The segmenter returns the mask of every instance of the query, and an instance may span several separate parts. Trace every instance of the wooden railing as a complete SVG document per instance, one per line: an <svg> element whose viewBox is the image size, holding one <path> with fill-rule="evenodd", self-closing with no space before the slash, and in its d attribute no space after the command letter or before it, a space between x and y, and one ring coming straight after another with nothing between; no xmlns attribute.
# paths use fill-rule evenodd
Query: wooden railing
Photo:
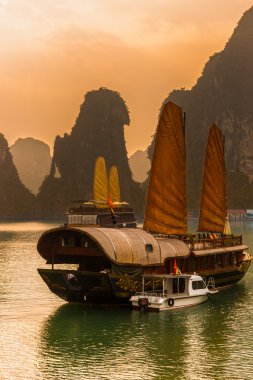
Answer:
<svg viewBox="0 0 253 380"><path fill-rule="evenodd" d="M193 235L183 239L184 242L188 245L190 249L195 250L212 249L222 247L231 247L235 246L242 245L242 235L234 236L211 237L207 237L203 238L198 237L198 235Z"/></svg>

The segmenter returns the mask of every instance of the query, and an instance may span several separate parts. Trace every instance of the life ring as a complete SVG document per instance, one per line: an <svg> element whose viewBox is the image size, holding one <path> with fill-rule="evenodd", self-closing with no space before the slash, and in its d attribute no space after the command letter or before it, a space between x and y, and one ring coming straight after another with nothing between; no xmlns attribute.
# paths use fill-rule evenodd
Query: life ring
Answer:
<svg viewBox="0 0 253 380"><path fill-rule="evenodd" d="M175 306L174 305L174 299L170 298L168 300L168 305L171 307Z"/></svg>

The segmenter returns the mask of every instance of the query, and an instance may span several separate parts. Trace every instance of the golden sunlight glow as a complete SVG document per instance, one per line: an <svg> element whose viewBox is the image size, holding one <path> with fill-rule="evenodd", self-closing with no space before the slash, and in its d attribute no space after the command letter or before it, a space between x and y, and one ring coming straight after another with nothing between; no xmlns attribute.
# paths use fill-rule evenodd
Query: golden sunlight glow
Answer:
<svg viewBox="0 0 253 380"><path fill-rule="evenodd" d="M1 52L0 78L2 87L0 98L0 130L11 144L19 137L33 137L43 140L52 147L55 136L71 130L86 92L104 86L119 92L124 99L130 111L131 125L126 129L127 151L131 153L138 149L145 149L149 144L156 125L158 111L163 100L172 89L183 87L190 88L196 81L210 55L222 49L242 15L252 4L251 0L231 0L228 4L227 0L212 1L188 0L153 1L113 0L76 0L72 2L65 0L40 0L33 2L26 0L0 0L0 34Z"/></svg>

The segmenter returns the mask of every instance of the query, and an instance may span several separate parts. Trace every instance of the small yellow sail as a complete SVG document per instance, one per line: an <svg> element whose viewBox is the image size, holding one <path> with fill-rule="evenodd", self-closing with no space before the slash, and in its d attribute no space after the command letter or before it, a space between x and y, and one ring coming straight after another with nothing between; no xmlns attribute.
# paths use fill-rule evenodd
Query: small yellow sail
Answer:
<svg viewBox="0 0 253 380"><path fill-rule="evenodd" d="M109 198L110 198L112 202L120 202L120 190L118 172L117 167L114 165L113 165L110 170L109 177Z"/></svg>
<svg viewBox="0 0 253 380"><path fill-rule="evenodd" d="M205 161L203 181L199 223L198 231L213 232L223 233L227 214L226 187L226 175L225 166L224 149L221 130L214 124L210 128L208 139Z"/></svg>
<svg viewBox="0 0 253 380"><path fill-rule="evenodd" d="M156 132L156 137L151 169L146 207L143 228L151 232L170 234L185 234L187 230L186 188L186 169L185 146L185 141L183 124L182 109L169 101L163 108Z"/></svg>
<svg viewBox="0 0 253 380"><path fill-rule="evenodd" d="M226 235L231 235L231 231L230 224L228 216L227 216L225 220L225 222L223 234Z"/></svg>
<svg viewBox="0 0 253 380"><path fill-rule="evenodd" d="M105 160L103 157L99 157L96 159L94 173L93 194L93 199L98 207L107 207L108 197L108 180L106 167Z"/></svg>

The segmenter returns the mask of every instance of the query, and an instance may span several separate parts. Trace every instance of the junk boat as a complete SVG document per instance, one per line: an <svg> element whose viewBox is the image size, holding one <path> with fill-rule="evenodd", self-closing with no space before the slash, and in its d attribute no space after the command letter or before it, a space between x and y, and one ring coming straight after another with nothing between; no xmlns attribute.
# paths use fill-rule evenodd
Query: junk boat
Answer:
<svg viewBox="0 0 253 380"><path fill-rule="evenodd" d="M121 200L118 173L117 167L114 165L110 168L109 179L108 181L105 160L103 157L98 157L95 163L94 173L93 194L93 200L86 201L82 200L71 202L73 203L66 214L67 220L66 227L76 227L80 226L103 227L107 228L114 227L120 228L124 227L131 228L136 228L137 224L134 211L127 202L122 202Z"/></svg>
<svg viewBox="0 0 253 380"><path fill-rule="evenodd" d="M142 291L137 293L130 298L131 303L133 308L142 310L143 311L154 311L171 310L193 306L194 306L206 301L211 295L218 292L215 288L209 289L206 283L202 277L198 275L190 275L186 274L170 275L144 275L142 278ZM162 280L162 290L159 289L155 290L155 282L158 280ZM145 283L150 284L151 280L153 289L150 291L145 291Z"/></svg>
<svg viewBox="0 0 253 380"><path fill-rule="evenodd" d="M185 137L182 109L169 101L163 108L157 128L143 228L136 228L136 220L132 209L120 199L120 193L116 169L108 182L104 159L97 160L95 172L100 173L94 180L94 193L92 202L81 205L78 209L73 208L67 215L67 223L63 226L44 232L38 242L37 248L39 253L52 268L37 270L52 292L69 302L128 303L131 296L137 291L142 291L142 275L172 274L175 257L181 273L193 274L197 273L208 280L213 277L217 288L234 284L242 279L250 265L252 259L241 236L232 235L226 226L226 218L227 212L224 150L222 133L216 125L211 126L207 144L198 232L192 235L187 232L186 183ZM75 264L76 268L62 268L63 264ZM162 289L162 279L160 279L160 289Z"/></svg>

